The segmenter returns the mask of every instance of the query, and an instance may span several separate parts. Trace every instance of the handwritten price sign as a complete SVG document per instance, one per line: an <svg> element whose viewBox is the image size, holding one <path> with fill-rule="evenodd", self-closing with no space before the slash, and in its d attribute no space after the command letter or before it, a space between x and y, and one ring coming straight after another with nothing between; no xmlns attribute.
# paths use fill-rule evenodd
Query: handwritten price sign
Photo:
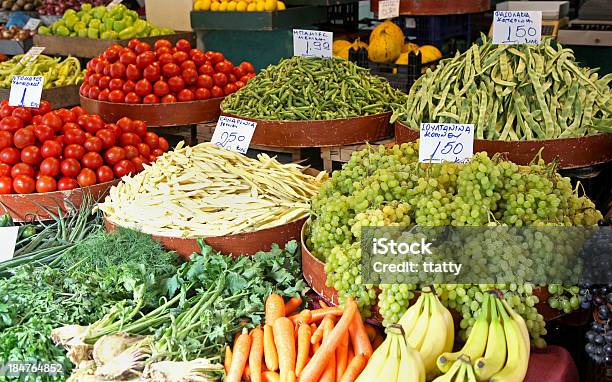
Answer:
<svg viewBox="0 0 612 382"><path fill-rule="evenodd" d="M40 76L19 76L15 75L12 79L9 97L9 106L28 107L33 107L38 108L40 105L40 101L43 89L44 77Z"/></svg>
<svg viewBox="0 0 612 382"><path fill-rule="evenodd" d="M11 260L13 257L15 244L18 236L18 227L0 227L0 243L3 243L0 246L0 263L6 261Z"/></svg>
<svg viewBox="0 0 612 382"><path fill-rule="evenodd" d="M379 20L389 19L394 18L399 16L400 4L400 0L383 0L378 2L378 16Z"/></svg>
<svg viewBox="0 0 612 382"><path fill-rule="evenodd" d="M293 34L294 56L316 57L327 58L331 58L332 56L333 33L331 32L308 30L294 29Z"/></svg>
<svg viewBox="0 0 612 382"><path fill-rule="evenodd" d="M495 11L493 25L493 44L539 44L541 41L542 15L542 11Z"/></svg>
<svg viewBox="0 0 612 382"><path fill-rule="evenodd" d="M211 142L220 147L230 150L245 154L247 153L251 140L257 124L256 122L249 121L231 117L221 116L218 121L212 137Z"/></svg>
<svg viewBox="0 0 612 382"><path fill-rule="evenodd" d="M469 124L421 123L420 128L419 162L424 163L440 163L444 161L459 163L463 163L469 160L473 156L474 124Z"/></svg>

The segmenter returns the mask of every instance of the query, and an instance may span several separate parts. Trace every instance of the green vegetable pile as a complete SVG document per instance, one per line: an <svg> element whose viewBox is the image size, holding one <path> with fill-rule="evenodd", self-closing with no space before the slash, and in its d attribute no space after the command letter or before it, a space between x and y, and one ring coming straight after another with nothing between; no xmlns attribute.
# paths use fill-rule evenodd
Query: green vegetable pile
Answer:
<svg viewBox="0 0 612 382"><path fill-rule="evenodd" d="M62 364L65 370L71 369L71 363L61 348L55 346L50 338L51 329L67 323L89 324L106 315L116 302L131 298L137 292L145 307L155 305L164 292L159 286L176 273L180 262L176 254L167 252L147 235L127 230L120 230L110 235L99 230L56 259L51 266L38 266L32 263L15 268L13 276L0 280L0 364L19 361L34 363L50 362ZM23 381L65 380L65 376L31 375L19 377Z"/></svg>
<svg viewBox="0 0 612 382"><path fill-rule="evenodd" d="M78 59L74 57L70 56L63 60L59 57L51 57L43 55L38 56L31 62L19 63L24 55L16 55L12 59L0 63L0 88L10 88L12 79L14 75L29 76L44 76L44 81L43 88L46 89L55 87L79 84L83 80L84 72Z"/></svg>
<svg viewBox="0 0 612 382"><path fill-rule="evenodd" d="M415 82L403 106L395 110L392 120L398 119L410 128L418 130L421 122L444 123L473 123L475 127L475 138L494 140L529 140L579 137L598 133L598 130L611 131L612 120L610 116L612 104L612 92L608 84L612 77L612 73L600 78L596 69L582 68L576 62L572 51L548 39L537 45L494 45L483 36L482 45L474 45L464 53L442 61L434 72L429 71Z"/></svg>
<svg viewBox="0 0 612 382"><path fill-rule="evenodd" d="M42 25L38 30L38 34L43 35L54 35L68 37L78 37L94 39L118 39L122 40L136 38L174 34L173 30L166 28L156 28L146 21L141 19L136 11L129 10L122 4L115 5L111 10L104 6L98 6L94 7L90 4L82 4L81 10L77 12L73 9L68 9L60 19L48 27Z"/></svg>
<svg viewBox="0 0 612 382"><path fill-rule="evenodd" d="M390 105L402 102L403 94L392 88L384 78L372 75L369 71L345 60L335 59L306 58L297 56L282 60L278 65L270 66L264 70L237 92L226 97L221 106L223 112L241 116L266 120L327 120L370 115L390 111Z"/></svg>
<svg viewBox="0 0 612 382"><path fill-rule="evenodd" d="M263 319L265 298L272 292L287 296L296 296L307 288L301 277L298 246L294 240L282 249L274 245L270 252L260 252L252 256L231 257L214 252L211 247L201 244L201 254L194 254L165 284L167 296L154 308L143 303L143 296L137 292L133 301L129 299L119 302L105 317L76 334L73 326L59 328L53 332L53 338L75 355L74 347L93 345L96 374L109 378L130 378L141 374L147 365L166 361L175 362L200 360L217 361L225 346L242 327L259 325ZM132 344L139 343L129 349L129 362L125 362L126 353L103 361L96 359L96 349L108 348L107 342L124 342L125 335L130 335ZM84 370L75 370L76 376ZM90 362L85 369L91 370Z"/></svg>

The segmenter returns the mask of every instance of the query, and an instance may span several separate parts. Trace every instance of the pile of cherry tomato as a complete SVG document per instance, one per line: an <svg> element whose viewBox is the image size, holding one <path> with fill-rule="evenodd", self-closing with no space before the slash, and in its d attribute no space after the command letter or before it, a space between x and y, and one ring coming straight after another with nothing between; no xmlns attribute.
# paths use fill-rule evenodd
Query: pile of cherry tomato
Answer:
<svg viewBox="0 0 612 382"><path fill-rule="evenodd" d="M98 115L89 115L80 107L52 110L49 102L42 100L39 108L11 107L6 100L0 103L0 194L18 193L23 194L68 190L111 181L116 178L141 171L144 164L148 164L168 150L168 143L166 139L148 131L144 121L122 118L115 123L107 123Z"/></svg>
<svg viewBox="0 0 612 382"><path fill-rule="evenodd" d="M174 46L166 39L155 40L153 50L148 43L133 38L126 47L113 45L100 55L88 62L86 74L79 93L83 96L101 101L107 101L115 103L146 104L185 102L226 96L235 92L246 84L255 74L253 64L244 61L238 66L234 66L222 53L210 51L205 52L191 47L189 41L182 39L177 41Z"/></svg>

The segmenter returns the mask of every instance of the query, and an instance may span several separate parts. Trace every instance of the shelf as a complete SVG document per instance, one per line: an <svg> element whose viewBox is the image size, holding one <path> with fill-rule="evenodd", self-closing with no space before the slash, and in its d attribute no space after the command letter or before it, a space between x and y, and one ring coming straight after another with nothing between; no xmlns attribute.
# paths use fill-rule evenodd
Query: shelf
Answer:
<svg viewBox="0 0 612 382"><path fill-rule="evenodd" d="M325 22L327 19L327 11L325 7L311 6L300 6L281 11L265 12L229 12L191 11L191 25L194 30L239 30L262 31L269 31L279 29L287 29L300 26L305 26Z"/></svg>

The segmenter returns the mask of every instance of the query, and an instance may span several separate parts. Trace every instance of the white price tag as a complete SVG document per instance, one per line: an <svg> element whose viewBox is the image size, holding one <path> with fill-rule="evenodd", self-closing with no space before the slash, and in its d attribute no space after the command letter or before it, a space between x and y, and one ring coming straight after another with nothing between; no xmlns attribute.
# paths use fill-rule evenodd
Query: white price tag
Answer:
<svg viewBox="0 0 612 382"><path fill-rule="evenodd" d="M19 62L19 64L23 64L27 65L34 61L45 49L45 47L40 47L36 46L38 47L33 47L28 50L24 55Z"/></svg>
<svg viewBox="0 0 612 382"><path fill-rule="evenodd" d="M420 128L419 157L419 162L424 163L440 163L444 161L459 163L464 163L473 156L474 124L427 123L421 123Z"/></svg>
<svg viewBox="0 0 612 382"><path fill-rule="evenodd" d="M256 122L249 121L226 116L220 116L212 137L211 142L220 147L230 150L245 154L247 153L251 140L257 124Z"/></svg>
<svg viewBox="0 0 612 382"><path fill-rule="evenodd" d="M38 27L41 21L40 19L36 18L29 18L25 25L24 25L22 29L27 30L36 30Z"/></svg>
<svg viewBox="0 0 612 382"><path fill-rule="evenodd" d="M15 245L17 241L19 227L0 227L0 263L5 261L12 260L14 253Z"/></svg>
<svg viewBox="0 0 612 382"><path fill-rule="evenodd" d="M331 58L332 56L333 32L310 30L293 29L293 34L294 56L316 57Z"/></svg>
<svg viewBox="0 0 612 382"><path fill-rule="evenodd" d="M495 11L493 22L493 35L492 40L493 44L540 44L541 40L542 20L542 11Z"/></svg>
<svg viewBox="0 0 612 382"><path fill-rule="evenodd" d="M400 0L383 0L378 2L378 19L381 20L394 18L399 16L400 4Z"/></svg>
<svg viewBox="0 0 612 382"><path fill-rule="evenodd" d="M33 107L38 108L40 105L44 81L44 77L40 76L19 76L13 76L10 90L9 101L9 106L26 107Z"/></svg>
<svg viewBox="0 0 612 382"><path fill-rule="evenodd" d="M416 19L412 18L406 18L405 21L406 28L411 29L417 28L416 27Z"/></svg>
<svg viewBox="0 0 612 382"><path fill-rule="evenodd" d="M107 5L107 9L111 9L117 5L123 2L121 1L123 0L113 0Z"/></svg>

